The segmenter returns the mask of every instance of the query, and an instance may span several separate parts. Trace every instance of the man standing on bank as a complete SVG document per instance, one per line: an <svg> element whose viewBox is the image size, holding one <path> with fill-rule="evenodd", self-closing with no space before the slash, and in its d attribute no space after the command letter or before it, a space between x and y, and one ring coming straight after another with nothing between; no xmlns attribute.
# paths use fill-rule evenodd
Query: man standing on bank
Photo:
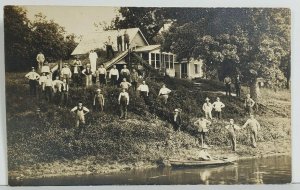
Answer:
<svg viewBox="0 0 300 190"><path fill-rule="evenodd" d="M67 84L69 84L70 78L72 77L72 73L70 69L71 68L69 68L67 63L64 63L64 66L61 71L61 77L62 79L66 79Z"/></svg>
<svg viewBox="0 0 300 190"><path fill-rule="evenodd" d="M112 45L113 47L113 41L111 40L111 36L108 36L108 40L105 42L107 54L106 58L109 59L110 57L110 53L112 56L113 57L114 57L114 53L113 49Z"/></svg>
<svg viewBox="0 0 300 190"><path fill-rule="evenodd" d="M106 80L107 72L103 65L102 63L98 69L99 76L99 80L100 86L106 85Z"/></svg>
<svg viewBox="0 0 300 190"><path fill-rule="evenodd" d="M251 100L250 94L247 94L246 97L244 104L246 115L250 115L253 114L253 108L255 104L255 102L252 98Z"/></svg>
<svg viewBox="0 0 300 190"><path fill-rule="evenodd" d="M127 119L127 107L129 104L129 95L123 87L121 94L120 92L118 99L118 100L120 107L120 113L121 111L120 119L125 118L123 119Z"/></svg>
<svg viewBox="0 0 300 190"><path fill-rule="evenodd" d="M250 135L252 147L255 148L257 147L257 143L256 145L258 132L259 131L261 127L258 121L255 119L253 114L251 114L250 117L243 126L242 128L244 128L248 126L250 127Z"/></svg>
<svg viewBox="0 0 300 190"><path fill-rule="evenodd" d="M36 96L38 80L39 80L40 76L37 72L36 74L34 67L33 66L31 72L27 73L25 76L28 80L29 78L30 95L32 96Z"/></svg>
<svg viewBox="0 0 300 190"><path fill-rule="evenodd" d="M137 90L138 78L139 80L138 72L134 69L133 69L130 77L131 79L131 83L133 87L133 90L136 91Z"/></svg>
<svg viewBox="0 0 300 190"><path fill-rule="evenodd" d="M103 112L104 106L104 97L102 93L101 94L101 89L97 89L96 93L94 97L93 105L94 105L96 110L99 111L99 109L102 113Z"/></svg>
<svg viewBox="0 0 300 190"><path fill-rule="evenodd" d="M241 89L241 82L240 77L238 74L235 80L235 83L236 97L240 97Z"/></svg>
<svg viewBox="0 0 300 190"><path fill-rule="evenodd" d="M121 89L123 89L128 90L129 88L130 86L131 88L131 83L127 82L126 78L123 78L123 80L120 84Z"/></svg>
<svg viewBox="0 0 300 190"><path fill-rule="evenodd" d="M117 86L118 81L119 77L119 72L117 68L116 69L116 65L113 65L113 67L110 71L109 74L109 78L111 81L111 85L113 86Z"/></svg>
<svg viewBox="0 0 300 190"><path fill-rule="evenodd" d="M180 131L181 126L182 122L181 113L181 109L175 109L174 111L173 120L174 130L176 131Z"/></svg>
<svg viewBox="0 0 300 190"><path fill-rule="evenodd" d="M144 80L140 86L139 86L137 90L140 91L140 95L144 100L147 105L148 103L149 88L145 81Z"/></svg>
<svg viewBox="0 0 300 190"><path fill-rule="evenodd" d="M211 103L209 101L211 100L207 97L205 100L207 101L204 103L202 108L205 114L206 119L212 119L212 115L211 113L213 108Z"/></svg>
<svg viewBox="0 0 300 190"><path fill-rule="evenodd" d="M117 35L117 44L118 52L121 52L122 50L122 34L120 33L120 29L118 29L117 32L118 32Z"/></svg>
<svg viewBox="0 0 300 190"><path fill-rule="evenodd" d="M224 82L226 95L227 97L228 95L231 96L231 79L228 75L224 78Z"/></svg>
<svg viewBox="0 0 300 190"><path fill-rule="evenodd" d="M75 106L72 110L71 108L71 112L75 113L76 115L75 133L75 137L78 138L79 135L84 127L85 123L86 123L85 120L85 116L88 112L89 114L89 109L83 106L82 102L79 102L77 106Z"/></svg>
<svg viewBox="0 0 300 190"><path fill-rule="evenodd" d="M235 151L236 151L236 131L242 129L239 126L234 124L234 120L232 119L230 119L230 124L224 127L228 130L229 134L229 136L232 146L232 150Z"/></svg>
<svg viewBox="0 0 300 190"><path fill-rule="evenodd" d="M124 51L128 49L129 49L129 40L130 42L129 36L127 32L127 30L125 30L124 33Z"/></svg>
<svg viewBox="0 0 300 190"><path fill-rule="evenodd" d="M221 115L222 109L223 108L226 106L221 102L219 97L217 97L217 99L212 105L212 106L216 113L216 117L219 119L223 118L222 117L222 113Z"/></svg>
<svg viewBox="0 0 300 190"><path fill-rule="evenodd" d="M126 65L124 65L123 68L120 73L121 80L123 80L125 77L127 81L130 81L130 72Z"/></svg>
<svg viewBox="0 0 300 190"><path fill-rule="evenodd" d="M206 148L207 146L206 147L204 140L205 142L205 138L208 131L209 130L208 127L209 126L211 125L211 122L203 117L201 117L201 118L194 122L195 127L196 126L200 136L201 142L201 146L202 148Z"/></svg>
<svg viewBox="0 0 300 190"><path fill-rule="evenodd" d="M170 92L171 94L171 90L166 87L166 85L163 85L159 92L158 97L161 97L163 102L165 103L163 104L167 104L168 96Z"/></svg>

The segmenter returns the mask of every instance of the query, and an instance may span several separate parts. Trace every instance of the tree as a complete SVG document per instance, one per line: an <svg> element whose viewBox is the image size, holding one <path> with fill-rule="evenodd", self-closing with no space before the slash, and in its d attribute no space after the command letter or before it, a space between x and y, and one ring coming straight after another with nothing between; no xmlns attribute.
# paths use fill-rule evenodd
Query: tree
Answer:
<svg viewBox="0 0 300 190"><path fill-rule="evenodd" d="M28 62L30 62L30 55L32 50L30 45L31 43L31 39L30 34L31 36L30 23L28 19L27 20L26 10L20 7L12 6L4 6L4 25L5 45L4 43L5 49L5 63L7 71L12 70L28 69Z"/></svg>

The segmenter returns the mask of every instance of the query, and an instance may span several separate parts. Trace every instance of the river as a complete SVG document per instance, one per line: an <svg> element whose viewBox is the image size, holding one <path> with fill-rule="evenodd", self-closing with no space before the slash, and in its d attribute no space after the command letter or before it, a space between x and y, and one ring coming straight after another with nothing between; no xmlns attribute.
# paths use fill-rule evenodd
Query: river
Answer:
<svg viewBox="0 0 300 190"><path fill-rule="evenodd" d="M130 185L143 185L147 184L151 185L154 184L158 185L183 184L276 184L291 183L291 156L273 156L271 157L241 160L234 164L230 165L215 167L193 168L174 168L170 167L139 170L134 170L115 173L96 175L75 176L43 178L37 179L25 179L21 181L10 180L10 185L22 185L26 186L31 185L36 185L40 186L47 185L121 185L125 184Z"/></svg>

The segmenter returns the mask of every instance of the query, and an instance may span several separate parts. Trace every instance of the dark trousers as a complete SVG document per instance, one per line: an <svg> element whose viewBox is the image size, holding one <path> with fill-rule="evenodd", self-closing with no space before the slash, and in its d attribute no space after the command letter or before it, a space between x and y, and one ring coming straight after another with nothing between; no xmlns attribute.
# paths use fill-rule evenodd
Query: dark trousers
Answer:
<svg viewBox="0 0 300 190"><path fill-rule="evenodd" d="M117 84L117 75L111 75L111 84L112 86L116 86Z"/></svg>
<svg viewBox="0 0 300 190"><path fill-rule="evenodd" d="M137 83L138 85L137 81L133 81L131 82L133 90L136 91L137 89Z"/></svg>
<svg viewBox="0 0 300 190"><path fill-rule="evenodd" d="M61 105L67 105L68 104L69 92L67 91L62 91L61 94Z"/></svg>
<svg viewBox="0 0 300 190"><path fill-rule="evenodd" d="M118 51L122 51L122 37L118 37L117 40L117 45Z"/></svg>
<svg viewBox="0 0 300 190"><path fill-rule="evenodd" d="M246 114L247 115L249 115L253 113L253 108L252 107L247 105L245 108Z"/></svg>
<svg viewBox="0 0 300 190"><path fill-rule="evenodd" d="M80 83L79 78L79 74L78 73L74 73L73 76L74 85L77 87L78 87Z"/></svg>
<svg viewBox="0 0 300 190"><path fill-rule="evenodd" d="M240 97L241 90L240 86L236 86L236 97Z"/></svg>
<svg viewBox="0 0 300 190"><path fill-rule="evenodd" d="M222 117L221 111L219 112L220 111L216 111L216 117L217 119L221 119Z"/></svg>
<svg viewBox="0 0 300 190"><path fill-rule="evenodd" d="M229 96L227 95L231 96L231 85L229 84L225 84L225 88L226 96Z"/></svg>
<svg viewBox="0 0 300 190"><path fill-rule="evenodd" d="M110 45L106 45L107 57L108 59L109 57L110 52L112 55L113 56L114 56L114 52L112 46Z"/></svg>
<svg viewBox="0 0 300 190"><path fill-rule="evenodd" d="M148 99L147 92L146 91L142 91L141 90L140 95L144 100L147 105L148 103Z"/></svg>
<svg viewBox="0 0 300 190"><path fill-rule="evenodd" d="M99 74L99 81L100 85L106 85L106 81L105 74Z"/></svg>
<svg viewBox="0 0 300 190"><path fill-rule="evenodd" d="M46 86L45 89L45 94L46 100L50 102L51 100L52 102L52 87L50 86Z"/></svg>
<svg viewBox="0 0 300 190"><path fill-rule="evenodd" d="M37 87L37 81L35 80L29 80L30 91L30 95L32 96L36 96L37 92L36 94L37 89L36 85Z"/></svg>
<svg viewBox="0 0 300 190"><path fill-rule="evenodd" d="M103 112L104 108L104 107L102 103L103 103L101 99L96 99L94 110L95 108L95 111L99 111Z"/></svg>
<svg viewBox="0 0 300 190"><path fill-rule="evenodd" d="M129 48L129 41L124 41L124 50L130 49Z"/></svg>
<svg viewBox="0 0 300 190"><path fill-rule="evenodd" d="M121 99L120 104L120 110L121 114L120 118L125 118L126 120L127 116L127 102L126 101L122 101Z"/></svg>
<svg viewBox="0 0 300 190"><path fill-rule="evenodd" d="M92 75L92 83L95 84L96 84L97 76L96 75Z"/></svg>

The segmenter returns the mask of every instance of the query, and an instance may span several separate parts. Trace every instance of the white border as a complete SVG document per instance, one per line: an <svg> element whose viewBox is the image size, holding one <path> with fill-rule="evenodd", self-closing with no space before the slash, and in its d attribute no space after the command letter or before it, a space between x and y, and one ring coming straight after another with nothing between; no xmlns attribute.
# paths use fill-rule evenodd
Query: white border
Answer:
<svg viewBox="0 0 300 190"><path fill-rule="evenodd" d="M3 5L44 5L87 6L137 6L142 7L146 6L185 7L281 7L290 8L292 13L292 75L291 79L292 83L292 142L293 154L292 173L293 183L300 183L300 171L299 173L300 166L299 162L300 158L300 137L300 117L296 117L297 113L296 110L300 109L299 99L300 95L300 90L296 86L298 81L300 81L300 75L295 72L300 70L299 61L300 63L300 54L295 53L300 50L300 41L299 37L300 31L300 20L299 22L300 12L296 0L242 0L184 0L186 1L178 0L167 0L163 1L159 0L144 1L136 0L106 0L108 1L100 0L96 1L92 0L51 0L46 1L38 0L2 0L1 3L0 18L0 83L2 88L0 88L0 126L2 126L0 129L0 185L7 185L6 144L5 103L5 91L4 55L3 12ZM268 188L276 189L281 186L268 186ZM149 190L152 187L146 186L138 186ZM263 186L255 186L256 190ZM290 186L288 187L294 189L296 186ZM240 186L236 186L234 187L245 188ZM162 186L166 189L170 187ZM253 186L246 186L248 187L253 188Z"/></svg>

